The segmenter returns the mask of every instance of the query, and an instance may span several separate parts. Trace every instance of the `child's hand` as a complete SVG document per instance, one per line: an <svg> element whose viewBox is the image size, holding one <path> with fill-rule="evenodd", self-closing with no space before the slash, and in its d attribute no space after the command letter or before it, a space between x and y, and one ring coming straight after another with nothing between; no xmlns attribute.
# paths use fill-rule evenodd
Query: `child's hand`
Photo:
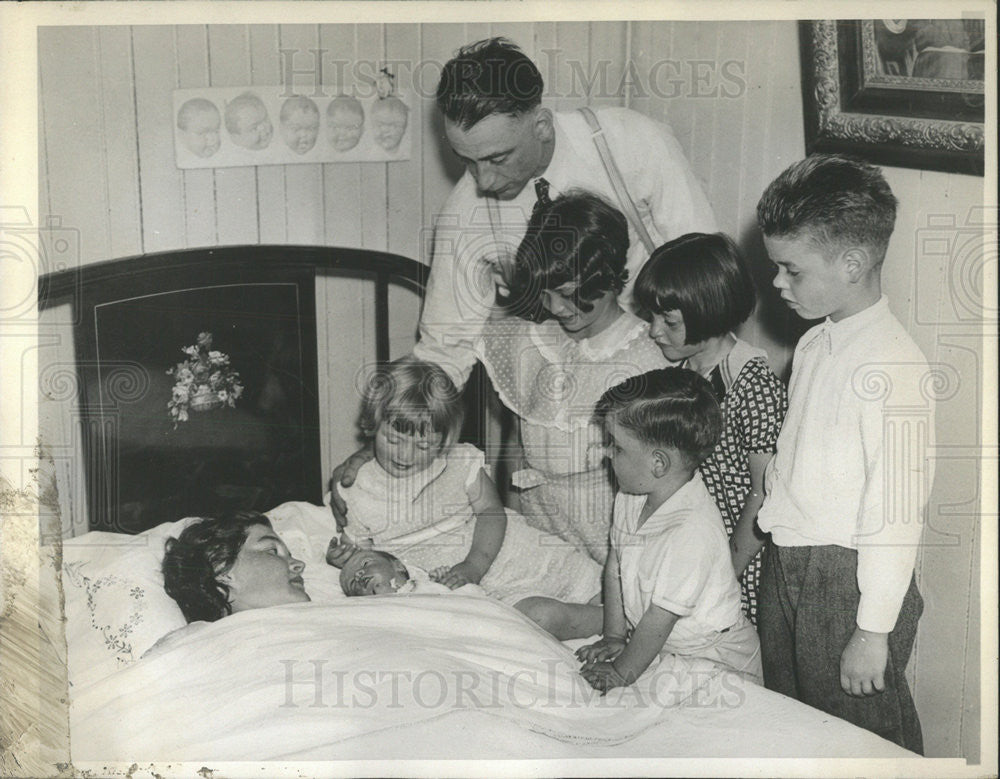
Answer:
<svg viewBox="0 0 1000 779"><path fill-rule="evenodd" d="M629 685L628 681L618 673L611 661L585 664L581 669L580 673L591 687L599 691L603 696L608 690Z"/></svg>
<svg viewBox="0 0 1000 779"><path fill-rule="evenodd" d="M374 546L371 538L365 538L354 541L347 533L343 533L339 536L334 536L329 543L326 555L326 562L333 567L342 568L354 553L361 549L370 549Z"/></svg>
<svg viewBox="0 0 1000 779"><path fill-rule="evenodd" d="M591 664L599 662L614 660L623 651L627 644L625 639L615 636L603 637L595 643L579 648L576 652L577 659L586 664Z"/></svg>
<svg viewBox="0 0 1000 779"><path fill-rule="evenodd" d="M469 583L478 584L482 577L469 563L464 561L450 568L441 568L435 569L434 574L438 574L436 579L432 573L434 580L447 586L451 589L455 589Z"/></svg>
<svg viewBox="0 0 1000 779"><path fill-rule="evenodd" d="M856 697L869 696L881 693L885 690L884 675L888 657L887 633L874 633L857 627L841 656L840 667L841 686L845 693Z"/></svg>

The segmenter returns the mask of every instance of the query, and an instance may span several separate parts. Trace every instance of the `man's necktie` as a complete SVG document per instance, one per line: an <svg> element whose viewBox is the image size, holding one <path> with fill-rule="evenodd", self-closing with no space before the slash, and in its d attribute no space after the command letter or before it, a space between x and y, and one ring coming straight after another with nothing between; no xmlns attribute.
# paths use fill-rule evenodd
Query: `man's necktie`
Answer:
<svg viewBox="0 0 1000 779"><path fill-rule="evenodd" d="M549 190L550 184L545 178L538 178L535 182L535 188L537 200L533 207L532 216L534 217L539 211L548 207L552 201L549 195Z"/></svg>

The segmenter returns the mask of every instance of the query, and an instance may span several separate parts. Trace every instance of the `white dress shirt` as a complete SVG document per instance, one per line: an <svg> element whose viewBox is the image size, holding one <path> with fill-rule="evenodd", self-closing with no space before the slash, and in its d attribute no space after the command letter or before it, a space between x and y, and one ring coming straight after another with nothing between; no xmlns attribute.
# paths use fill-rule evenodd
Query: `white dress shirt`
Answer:
<svg viewBox="0 0 1000 779"><path fill-rule="evenodd" d="M789 392L789 406L765 480L766 498L757 521L778 546L836 545L858 551L857 583L861 594L857 617L858 627L875 632L891 632L912 575L932 478L932 464L928 457L934 426L929 367L917 345L890 311L885 295L876 304L838 322L826 321L804 333L795 350Z"/></svg>
<svg viewBox="0 0 1000 779"><path fill-rule="evenodd" d="M439 364L462 387L476 361L473 346L495 303L494 270L498 259L514 255L521 240L537 196L530 181L513 201L500 201L480 195L468 170L457 184L437 216L430 273L420 325L420 339L413 352L418 357ZM692 231L716 232L715 215L669 127L625 107L596 110L613 157L655 245ZM577 188L596 193L621 210L584 117L576 111L554 113L555 146L553 156L543 175L550 184L551 198ZM631 225L627 261L629 281L619 299L630 309L632 281L649 254Z"/></svg>

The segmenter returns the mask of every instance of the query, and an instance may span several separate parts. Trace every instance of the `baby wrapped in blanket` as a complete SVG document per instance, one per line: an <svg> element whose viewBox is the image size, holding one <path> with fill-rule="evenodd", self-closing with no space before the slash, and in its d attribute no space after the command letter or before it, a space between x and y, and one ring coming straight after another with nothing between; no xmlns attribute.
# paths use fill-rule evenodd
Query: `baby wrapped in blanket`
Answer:
<svg viewBox="0 0 1000 779"><path fill-rule="evenodd" d="M453 589L469 583L480 584L487 594L512 605L530 596L545 596L561 600L589 600L600 592L601 567L583 553L558 538L529 526L523 517L504 508L481 451L472 445L456 443L461 426L463 408L460 394L441 367L409 357L379 367L369 380L363 398L359 427L371 443L373 458L361 467L352 486L339 488L347 509L347 526L341 529L353 540L370 539L371 545L406 560L407 564L437 573L435 579Z"/></svg>
<svg viewBox="0 0 1000 779"><path fill-rule="evenodd" d="M346 534L339 539L335 537L331 540L326 557L328 564L340 569L340 584L345 596L361 596L385 594L446 594L452 592L451 588L435 580L443 571L429 574L422 569L407 566L398 558L386 552L357 546ZM483 595L482 589L477 585L470 583L456 589L460 594Z"/></svg>
<svg viewBox="0 0 1000 779"><path fill-rule="evenodd" d="M353 486L340 490L349 510L346 533L354 539L369 539L380 549L406 560L409 566L439 573L468 557L476 529L476 517L468 495L484 471L485 457L475 446L458 443L420 472L396 476L389 473L375 459L363 465ZM541 595L561 600L590 599L600 591L600 566L586 555L556 537L529 526L521 515L506 509L506 529L499 552L479 583L488 595L512 605L527 597Z"/></svg>

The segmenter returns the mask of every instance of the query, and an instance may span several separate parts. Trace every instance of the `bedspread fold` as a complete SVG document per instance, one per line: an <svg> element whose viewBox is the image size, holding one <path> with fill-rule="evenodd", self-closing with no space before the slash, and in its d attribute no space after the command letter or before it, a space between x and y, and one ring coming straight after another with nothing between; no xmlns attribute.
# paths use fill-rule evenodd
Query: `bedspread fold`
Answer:
<svg viewBox="0 0 1000 779"><path fill-rule="evenodd" d="M332 605L305 603L239 613L214 623L195 623L168 636L139 662L97 683L74 692L71 714L73 760L252 760L287 759L357 737L427 721L458 711L473 709L517 723L527 729L570 743L617 744L635 737L678 707L735 689L743 681L710 665L663 668L645 675L636 686L600 696L581 679L573 653L510 607L488 599L459 596L414 595L404 599L386 596L353 599Z"/></svg>

